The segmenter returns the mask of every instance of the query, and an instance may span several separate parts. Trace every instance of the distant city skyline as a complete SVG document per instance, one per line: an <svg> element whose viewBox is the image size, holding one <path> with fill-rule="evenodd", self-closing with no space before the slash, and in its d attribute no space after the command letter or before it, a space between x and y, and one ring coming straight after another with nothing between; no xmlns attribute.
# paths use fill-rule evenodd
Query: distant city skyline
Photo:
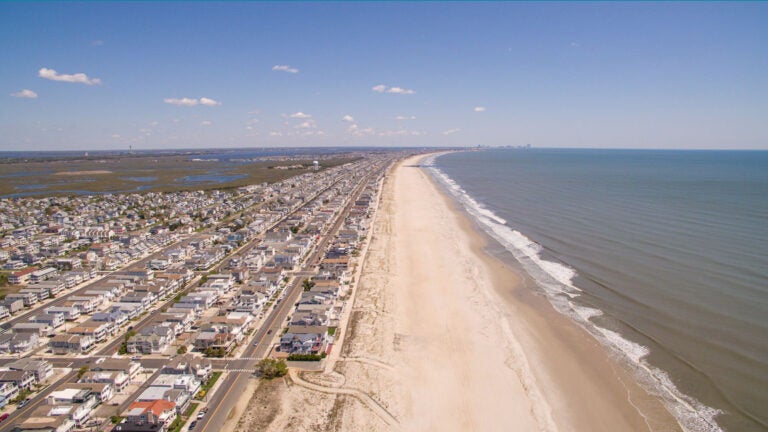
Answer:
<svg viewBox="0 0 768 432"><path fill-rule="evenodd" d="M768 149L768 4L760 2L602 3L258 3L106 3L0 3L0 92L0 151L101 150L183 148L368 146L507 146L678 149Z"/></svg>

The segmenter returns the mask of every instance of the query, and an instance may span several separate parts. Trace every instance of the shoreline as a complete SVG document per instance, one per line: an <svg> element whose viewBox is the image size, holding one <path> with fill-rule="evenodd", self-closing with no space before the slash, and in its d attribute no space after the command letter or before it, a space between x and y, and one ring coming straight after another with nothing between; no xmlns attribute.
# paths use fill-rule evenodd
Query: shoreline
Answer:
<svg viewBox="0 0 768 432"><path fill-rule="evenodd" d="M509 252L486 232L479 224L444 188L433 176L428 174L430 182L452 211L457 214L461 228L472 240L471 249L483 261L492 278L494 293L512 313L520 315L516 323L521 324L515 336L520 337L523 353L534 358L532 371L537 381L543 383L546 400L557 400L554 418L559 430L616 430L683 431L682 427L657 397L650 394L638 382L631 369L606 346L569 317L557 311L543 292L536 288L536 284ZM613 408L595 414L597 404ZM604 429L601 424L614 421L614 426ZM518 284L509 284L509 278L517 278ZM595 418L601 414L612 418ZM621 429L622 422L629 428Z"/></svg>
<svg viewBox="0 0 768 432"><path fill-rule="evenodd" d="M555 310L546 297L535 289L533 280L512 262L491 252L495 243L419 163L427 154L398 161L385 175L379 197L378 208L345 332L343 345L336 347L337 361L321 372L296 372L274 388L279 390L270 403L258 402L268 395L256 392L247 413L270 412L264 422L251 423L268 432L290 428L301 431L327 430L406 431L440 430L589 431L680 431L680 426L659 400L645 392L604 346L577 324Z"/></svg>

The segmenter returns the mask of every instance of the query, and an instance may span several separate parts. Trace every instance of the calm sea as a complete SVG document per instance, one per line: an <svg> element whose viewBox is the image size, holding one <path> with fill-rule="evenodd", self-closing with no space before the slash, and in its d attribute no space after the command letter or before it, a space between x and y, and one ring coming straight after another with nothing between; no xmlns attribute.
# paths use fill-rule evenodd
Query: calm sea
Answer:
<svg viewBox="0 0 768 432"><path fill-rule="evenodd" d="M693 431L768 431L768 152L724 151L523 150L501 149L448 154L427 162L438 179L492 237L505 247L546 293L555 308L577 321L635 369L639 381L662 399L684 427Z"/></svg>

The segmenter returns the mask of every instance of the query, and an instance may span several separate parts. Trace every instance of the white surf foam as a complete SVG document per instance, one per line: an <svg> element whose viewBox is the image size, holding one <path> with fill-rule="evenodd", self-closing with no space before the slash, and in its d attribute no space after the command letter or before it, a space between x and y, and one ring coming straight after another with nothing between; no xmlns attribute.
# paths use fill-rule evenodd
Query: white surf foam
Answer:
<svg viewBox="0 0 768 432"><path fill-rule="evenodd" d="M546 294L549 301L558 312L570 317L615 353L624 359L636 372L641 385L662 400L684 430L692 432L723 432L714 418L723 412L710 407L679 391L666 372L652 366L644 359L650 352L649 348L626 339L617 332L597 326L591 319L604 313L600 310L576 304L572 301L583 291L574 285L573 281L577 273L574 269L562 263L544 259L541 255L542 247L520 232L507 226L507 221L495 214L473 198L452 179L434 165L435 156L426 158L421 164L464 208L474 218L487 233L505 247Z"/></svg>

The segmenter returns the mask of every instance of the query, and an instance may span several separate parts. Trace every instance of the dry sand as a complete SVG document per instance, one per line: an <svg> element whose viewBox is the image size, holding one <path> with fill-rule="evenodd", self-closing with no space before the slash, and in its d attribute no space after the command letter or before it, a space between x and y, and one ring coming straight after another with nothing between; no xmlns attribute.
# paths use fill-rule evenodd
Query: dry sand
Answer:
<svg viewBox="0 0 768 432"><path fill-rule="evenodd" d="M550 431L655 431L680 430L657 400L647 395L589 334L553 310L546 300L527 285L532 283L505 263L483 252L485 239L442 193L422 169L412 166L417 158L402 163L386 179L370 245L340 357L329 364L328 373L292 373L286 382L292 384L271 398L271 408L256 396L251 408L269 412L269 421L256 423L267 430L333 430ZM297 422L303 413L314 421Z"/></svg>

